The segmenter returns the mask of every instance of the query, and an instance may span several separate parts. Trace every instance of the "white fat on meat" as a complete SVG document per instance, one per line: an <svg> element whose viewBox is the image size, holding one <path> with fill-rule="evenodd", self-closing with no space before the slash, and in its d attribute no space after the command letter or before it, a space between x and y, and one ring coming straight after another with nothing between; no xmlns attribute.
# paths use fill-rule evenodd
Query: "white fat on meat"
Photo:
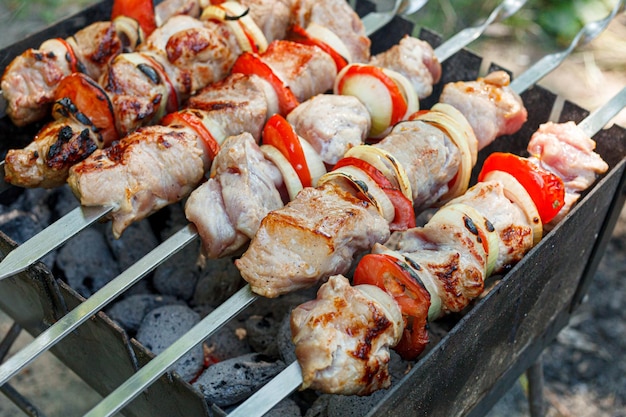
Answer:
<svg viewBox="0 0 626 417"><path fill-rule="evenodd" d="M210 259L231 254L252 238L257 231L262 220L270 211L282 207L283 203L278 189L282 184L282 178L277 168L269 161L265 159L258 145L249 133L227 138L213 163L215 168L213 177L192 192L185 205L186 218L195 225L201 237L204 250Z"/></svg>
<svg viewBox="0 0 626 417"><path fill-rule="evenodd" d="M316 299L303 304L292 311L291 320L292 339L296 347L295 352L302 370L303 380L302 389L309 388L327 393L347 395L368 395L377 390L389 387L391 381L388 365L390 358L389 346L395 346L399 341L403 331L403 322L401 313L397 304L387 293L372 285L362 285L351 287L349 281L341 275L332 276L319 290Z"/></svg>
<svg viewBox="0 0 626 417"><path fill-rule="evenodd" d="M326 164L333 165L337 163L351 147L361 145L368 136L371 126L371 117L366 107L355 96L327 94L320 94L300 104L288 114L287 119L299 136L308 141Z"/></svg>
<svg viewBox="0 0 626 417"><path fill-rule="evenodd" d="M559 123L548 122L540 126L530 139L527 149L531 156L529 160L557 175L563 180L566 192L565 199L565 204L557 216L551 223L555 224L570 211L572 206L580 197L579 193L590 187L599 175L605 173L609 168L608 164L595 151L596 144L575 122Z"/></svg>
<svg viewBox="0 0 626 417"><path fill-rule="evenodd" d="M478 142L478 150L482 149L488 145L497 137L517 132L527 119L527 112L520 96L509 87L510 81L509 75L503 71L495 71L475 81L446 83L440 97L440 102L452 105L465 116L473 129Z"/></svg>
<svg viewBox="0 0 626 417"><path fill-rule="evenodd" d="M325 183L322 187L305 187L295 199L282 208L271 212L264 218L258 231L243 256L235 262L243 278L248 282L255 293L271 298L300 289L310 287L334 274L342 274L348 271L355 255L372 247L373 243L385 241L389 236L389 226L373 206L357 198L333 183Z"/></svg>
<svg viewBox="0 0 626 417"><path fill-rule="evenodd" d="M70 168L68 182L72 190L83 206L112 206L116 209L111 214L113 235L118 238L125 228L133 222L140 220L163 207L186 197L202 180L206 162L203 148L199 143L200 139L191 129L180 126L164 126L156 125L139 129L129 135L116 146L97 150L86 159Z"/></svg>
<svg viewBox="0 0 626 417"><path fill-rule="evenodd" d="M370 64L380 67L393 70L407 77L413 86L419 98L422 99L431 95L433 85L440 80L442 71L441 66L435 55L433 48L426 42L408 35L402 38L400 42L389 49L372 57Z"/></svg>
<svg viewBox="0 0 626 417"><path fill-rule="evenodd" d="M406 172L411 184L414 208L418 211L429 207L448 191L448 184L454 177L460 163L460 154L458 149L446 135L439 129L429 124L419 121L406 121L396 125L388 136L374 146L389 152L396 159Z"/></svg>

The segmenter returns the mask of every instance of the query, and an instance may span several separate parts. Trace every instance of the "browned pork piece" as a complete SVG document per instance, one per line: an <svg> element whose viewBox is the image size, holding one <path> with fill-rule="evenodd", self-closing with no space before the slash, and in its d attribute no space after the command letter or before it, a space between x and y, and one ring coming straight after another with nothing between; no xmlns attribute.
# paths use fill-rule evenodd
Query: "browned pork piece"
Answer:
<svg viewBox="0 0 626 417"><path fill-rule="evenodd" d="M406 35L398 44L386 51L372 57L370 64L381 67L390 69L400 73L406 76L414 87L417 94L420 99L426 98L431 95L433 85L440 81L442 69L439 62L434 53L432 46L426 42L410 36Z"/></svg>
<svg viewBox="0 0 626 417"><path fill-rule="evenodd" d="M141 219L164 206L186 197L200 182L211 161L207 155L203 164L195 164L184 171L188 176L187 180L165 174L158 182L138 179L143 175L139 168L129 168L133 163L140 167L152 164L166 170L170 160L180 158L175 165L186 164L185 154L171 155L178 151L173 147L164 145L153 149L153 140L146 140L144 144L140 139L144 134L149 138L155 136L154 132L161 134L174 125L142 129L115 144L111 148L99 150L70 170L68 182L84 206L112 205L116 208L111 215L114 233L117 237L133 221ZM194 105L199 108L187 110L198 115L220 145L228 136L249 132L260 132L271 102L277 100L267 82L258 77L245 77L240 74L233 74L224 81L206 89L194 99ZM297 72L282 71L297 78L285 80L295 87L300 79L307 83L307 77L300 77L299 74L316 73L315 67L326 70L325 77L320 79L315 94L325 91L331 87L336 71L332 59L319 48L303 45L289 47L289 54L296 54L300 57L297 61L285 60L285 62L297 62L302 66ZM204 146L197 139L189 142L189 152L202 154ZM180 189L185 193L167 193L168 200L153 197L164 193L155 191L154 186L156 190L169 188ZM99 187L100 177L106 169L107 180L117 183L109 188ZM287 48L269 48L264 56L283 53ZM243 90L252 85L257 94L246 99ZM224 93L218 94L208 92L214 88ZM107 159L105 166L100 162ZM272 97L268 100L265 93ZM290 41L274 41L280 43Z"/></svg>
<svg viewBox="0 0 626 417"><path fill-rule="evenodd" d="M114 235L119 236L130 223L144 218L155 211L175 201L179 201L190 193L201 180L209 162L199 138L195 131L181 126L164 126L157 125L141 128L129 135L117 145L99 150L89 158L74 166L68 182L72 190L81 201L96 201L96 205L111 205L115 207L113 226Z"/></svg>
<svg viewBox="0 0 626 417"><path fill-rule="evenodd" d="M299 306L291 313L291 325L293 340L296 346L296 355L302 368L303 382L302 388L320 389L330 393L367 395L379 389L387 388L391 381L388 365L390 358L389 348L398 342L404 327L400 311L393 298L377 287L368 285L351 286L346 278L340 275L336 275L329 278L328 282L319 289L316 299Z"/></svg>
<svg viewBox="0 0 626 417"><path fill-rule="evenodd" d="M279 190L282 185L282 177L279 170L269 161L265 159L261 150L250 133L244 133L240 135L228 137L213 162L212 169L213 177L196 189L187 200L184 210L189 221L195 224L204 245L204 251L210 259L230 255L239 249L254 236L263 218L272 210L282 207L283 203Z"/></svg>
<svg viewBox="0 0 626 417"><path fill-rule="evenodd" d="M318 283L320 279L347 272L355 255L370 248L374 243L385 241L390 234L388 224L378 213L374 207L334 184L326 184L316 188L310 187L304 188L297 197L281 209L270 212L262 221L260 226L248 249L240 259L236 260L236 265L255 293L272 298L298 289L310 287Z"/></svg>
<svg viewBox="0 0 626 417"><path fill-rule="evenodd" d="M108 68L110 61L116 56L126 50L135 48L136 44L126 42L139 41L141 37L127 38L120 29L124 29L132 23L125 20L123 26L119 20L115 22L96 22L79 31L73 36L66 39L53 39L46 41L37 49L30 49L14 59L5 69L0 86L7 103L7 114L15 125L23 126L48 116L57 84L66 76L73 72L79 71L84 72L96 80ZM135 30L140 31L136 24Z"/></svg>
<svg viewBox="0 0 626 417"><path fill-rule="evenodd" d="M510 78L505 71L495 71L475 81L448 83L444 88L440 97L440 102L449 104L461 111L471 125L478 140L478 149L482 149L498 137L516 132L525 122L527 118L527 113L520 96L509 88Z"/></svg>

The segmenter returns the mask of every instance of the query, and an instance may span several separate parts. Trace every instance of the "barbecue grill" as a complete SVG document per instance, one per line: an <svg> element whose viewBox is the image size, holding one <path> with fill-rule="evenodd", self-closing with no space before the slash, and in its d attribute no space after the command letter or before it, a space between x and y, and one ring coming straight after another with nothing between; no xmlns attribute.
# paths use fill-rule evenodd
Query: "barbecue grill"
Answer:
<svg viewBox="0 0 626 417"><path fill-rule="evenodd" d="M597 134L598 153L609 163L610 169L583 197L570 214L553 230L518 264L502 277L497 277L495 286L465 314L444 320L445 334L375 406L368 415L480 416L485 413L525 370L534 364L542 351L565 325L585 294L619 215L625 199L626 129L614 126ZM98 313L51 349L54 354L104 397L154 357L150 351L128 335L104 313ZM57 278L42 264L38 263L16 276L0 281L0 308L35 337L85 299L65 282ZM131 416L187 416L222 415L220 407L208 405L201 394L176 374L169 373L159 379L125 408L123 414ZM561 104L555 94L537 85L522 94L529 116L528 121L518 134L497 140L479 155L478 168L487 155L498 150L524 155L528 137L556 111L560 121L581 121L589 112L566 100ZM110 2L102 2L0 52L2 68L16 55L48 38L68 36L92 21L100 20L110 13ZM431 97L423 102L422 107L430 107L437 99L443 84L450 81L475 79L479 74L483 58L464 49L443 64L443 78ZM373 53L386 49L412 30L411 22L397 18L385 29L372 35ZM7 142L13 147L24 145L36 133L37 126L19 129L3 118L0 128L5 138L0 145L1 157L6 152ZM17 244L0 232L0 252L3 258ZM435 32L422 30L419 36L435 46L442 42ZM0 196L2 203L10 202L21 190L11 189Z"/></svg>

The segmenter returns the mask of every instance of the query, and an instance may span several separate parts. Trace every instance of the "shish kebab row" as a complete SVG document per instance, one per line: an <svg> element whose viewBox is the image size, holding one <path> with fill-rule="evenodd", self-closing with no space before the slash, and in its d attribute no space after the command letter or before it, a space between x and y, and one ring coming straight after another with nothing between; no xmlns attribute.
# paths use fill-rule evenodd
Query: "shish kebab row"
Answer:
<svg viewBox="0 0 626 417"><path fill-rule="evenodd" d="M91 79L79 71L65 77L57 76L58 85L49 81L46 98L53 101L53 120L40 130L31 144L22 150L10 150L5 159L6 181L17 185L31 187L54 187L65 183L69 166L83 159L96 149L108 146L115 140L142 126L155 123L166 113L175 111L194 93L206 85L220 80L229 74L237 58L245 51L264 52L273 40L286 38L289 27L296 24L306 28L310 43L319 38L334 43L341 37L342 55L355 62L365 62L369 57L369 40L358 17L344 0L327 0L321 2L286 0L245 0L241 2L228 1L217 5L206 4L199 20L187 15L175 15L158 28L131 53L119 53L110 59L110 64L97 79ZM45 100L37 95L41 82L29 87L27 80L41 80L40 68L35 65L28 77L23 77L23 60L20 56L7 69L3 78L3 94L15 96L15 102L22 103ZM47 62L44 73L50 72L51 63ZM28 56L33 55L33 51L23 54Z"/></svg>

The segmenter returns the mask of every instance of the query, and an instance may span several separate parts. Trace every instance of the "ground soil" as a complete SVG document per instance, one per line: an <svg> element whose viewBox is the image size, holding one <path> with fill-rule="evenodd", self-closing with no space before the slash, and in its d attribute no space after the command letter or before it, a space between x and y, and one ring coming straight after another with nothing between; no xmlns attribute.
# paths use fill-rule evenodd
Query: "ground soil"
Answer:
<svg viewBox="0 0 626 417"><path fill-rule="evenodd" d="M550 417L626 417L626 308L626 232L626 210L623 211L587 296L569 324L543 354L545 382L546 415ZM626 68L624 58L626 47L626 16L622 14L598 39L575 53L556 71L544 79L541 84L571 101L591 110L598 107L626 85ZM12 384L50 416L80 415L96 403L100 397L49 354L45 354L12 380ZM515 72L521 71L545 53L547 48L540 44L515 42L497 28L486 41L477 42L472 48L482 56ZM0 48L49 23L41 19L41 13L23 13L20 19L1 1L0 6ZM507 416L529 416L524 382L522 378L494 408L488 417ZM19 409L4 397L0 395L0 417L23 415ZM9 318L0 311L0 335L5 335L10 325ZM62 16L76 10L76 2L66 7L62 1L57 15ZM25 345L31 338L27 335L21 335L15 348ZM626 112L622 112L614 121L626 127ZM22 7L28 7L28 2L23 2Z"/></svg>

